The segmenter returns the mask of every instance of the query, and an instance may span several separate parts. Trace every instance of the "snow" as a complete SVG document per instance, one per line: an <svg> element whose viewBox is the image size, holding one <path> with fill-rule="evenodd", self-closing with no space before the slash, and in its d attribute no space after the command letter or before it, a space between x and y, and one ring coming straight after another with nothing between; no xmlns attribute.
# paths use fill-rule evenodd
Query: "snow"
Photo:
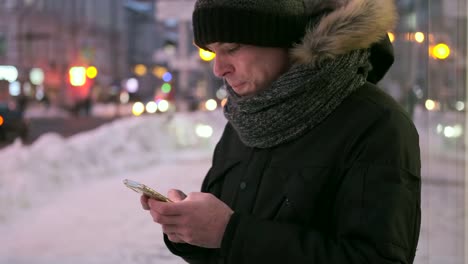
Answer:
<svg viewBox="0 0 468 264"><path fill-rule="evenodd" d="M55 134L46 134L31 146L23 146L18 142L0 152L0 235L0 263L139 263L182 263L181 259L171 255L163 245L161 229L152 220L149 214L141 208L138 194L123 185L122 180L127 178L143 182L163 193L174 187L185 192L198 191L202 180L210 165L212 152L226 121L220 112L187 114L146 116L135 118L125 118L84 133L65 139ZM212 126L214 133L210 138L199 137L196 132L197 125Z"/></svg>

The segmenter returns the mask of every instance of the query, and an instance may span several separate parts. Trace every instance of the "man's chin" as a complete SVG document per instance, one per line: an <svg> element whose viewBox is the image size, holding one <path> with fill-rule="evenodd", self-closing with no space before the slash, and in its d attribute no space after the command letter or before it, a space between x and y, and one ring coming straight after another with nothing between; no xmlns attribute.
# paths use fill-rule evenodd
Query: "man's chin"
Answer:
<svg viewBox="0 0 468 264"><path fill-rule="evenodd" d="M232 88L235 92L237 94L240 96L244 96L248 94L248 88L247 83L241 83L243 84L231 85Z"/></svg>

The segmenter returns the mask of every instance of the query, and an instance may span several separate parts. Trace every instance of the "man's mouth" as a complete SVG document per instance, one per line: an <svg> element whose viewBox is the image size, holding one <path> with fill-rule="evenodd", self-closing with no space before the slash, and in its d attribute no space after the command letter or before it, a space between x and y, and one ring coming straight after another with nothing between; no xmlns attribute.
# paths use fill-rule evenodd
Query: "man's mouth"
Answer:
<svg viewBox="0 0 468 264"><path fill-rule="evenodd" d="M228 82L229 83L231 87L235 89L240 87L241 86L245 84L245 82L240 82L232 83L232 84Z"/></svg>

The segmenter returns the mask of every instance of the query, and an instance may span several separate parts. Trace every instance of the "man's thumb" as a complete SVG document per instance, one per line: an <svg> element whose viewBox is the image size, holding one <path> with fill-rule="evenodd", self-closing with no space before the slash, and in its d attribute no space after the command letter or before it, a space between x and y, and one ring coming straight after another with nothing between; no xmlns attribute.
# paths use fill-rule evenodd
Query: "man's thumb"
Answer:
<svg viewBox="0 0 468 264"><path fill-rule="evenodd" d="M176 189L170 189L168 192L168 198L174 202L178 202L183 200L188 196L181 191Z"/></svg>

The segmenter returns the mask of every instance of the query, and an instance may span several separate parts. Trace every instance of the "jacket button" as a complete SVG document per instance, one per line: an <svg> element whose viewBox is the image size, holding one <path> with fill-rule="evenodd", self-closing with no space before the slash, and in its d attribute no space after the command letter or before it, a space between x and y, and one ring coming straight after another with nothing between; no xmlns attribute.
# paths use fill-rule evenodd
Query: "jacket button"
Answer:
<svg viewBox="0 0 468 264"><path fill-rule="evenodd" d="M243 190L245 189L247 185L246 182L245 183L244 181L240 183L240 189Z"/></svg>

